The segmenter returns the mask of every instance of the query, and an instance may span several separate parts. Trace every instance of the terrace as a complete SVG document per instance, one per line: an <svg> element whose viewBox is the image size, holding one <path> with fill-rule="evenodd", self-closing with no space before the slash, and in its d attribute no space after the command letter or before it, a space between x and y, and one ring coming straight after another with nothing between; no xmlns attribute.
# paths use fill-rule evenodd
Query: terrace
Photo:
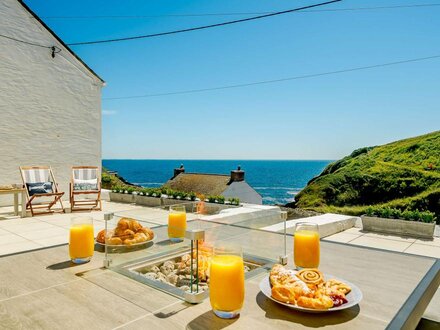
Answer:
<svg viewBox="0 0 440 330"><path fill-rule="evenodd" d="M139 328L150 326L180 329L266 327L282 328L289 325L306 328L331 325L337 328L384 328L388 323L410 328L418 323L420 328L438 325L440 296L438 290L431 301L431 296L437 289L439 260L440 239L426 240L365 232L360 228L352 227L325 237L321 242L322 262L321 270L343 278L361 287L364 297L359 305L340 312L328 313L318 319L311 314L292 311L272 302L261 293L258 285L271 267L259 268L247 277L245 302L240 318L232 320L221 320L212 313L208 298L196 305L184 302L182 298L129 276L121 270L125 265L143 260L157 260L158 256L168 258L189 248L189 240L176 244L170 244L167 233L167 209L162 207L147 207L133 204L104 201L103 210L89 213L60 214L22 218L10 216L11 208L1 208L0 235L2 239L0 246L0 264L2 283L2 324L8 328L40 326L47 329L68 322L70 327L119 328ZM278 207L258 206L248 204L227 213L204 216L188 213L188 228L206 231L206 242L217 243L227 241L241 244L244 254L275 262L284 251L282 221ZM105 227L106 213L114 213L114 218L107 223L110 228L121 217L132 217L154 230L156 236L154 243L142 249L129 252L107 254L97 245L91 262L81 265L74 265L69 261L68 235L71 217L89 215L93 217L95 234ZM292 233L286 235L288 264L292 266ZM112 260L107 269L102 267L108 259ZM80 313L81 318L71 318L72 313ZM428 276L434 276L431 282L425 281Z"/></svg>

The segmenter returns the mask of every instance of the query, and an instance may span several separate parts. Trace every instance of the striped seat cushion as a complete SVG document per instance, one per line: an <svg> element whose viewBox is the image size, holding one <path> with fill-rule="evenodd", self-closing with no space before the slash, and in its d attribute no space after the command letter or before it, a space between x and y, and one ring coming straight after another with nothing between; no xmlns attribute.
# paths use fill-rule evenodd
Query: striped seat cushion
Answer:
<svg viewBox="0 0 440 330"><path fill-rule="evenodd" d="M53 186L52 182L42 182L38 183L26 183L27 188L29 193L29 196L31 196L35 194L41 194L52 193L53 191Z"/></svg>
<svg viewBox="0 0 440 330"><path fill-rule="evenodd" d="M73 190L78 191L84 190L85 191L97 190L98 188L98 184L97 179L91 179L87 180L79 179L74 179L73 182Z"/></svg>

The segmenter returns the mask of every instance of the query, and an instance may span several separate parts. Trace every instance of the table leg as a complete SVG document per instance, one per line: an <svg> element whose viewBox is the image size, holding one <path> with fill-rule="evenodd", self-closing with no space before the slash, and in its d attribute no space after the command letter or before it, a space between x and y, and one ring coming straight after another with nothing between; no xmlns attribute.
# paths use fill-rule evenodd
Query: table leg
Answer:
<svg viewBox="0 0 440 330"><path fill-rule="evenodd" d="M21 192L21 216L22 218L26 217L26 194L23 192Z"/></svg>
<svg viewBox="0 0 440 330"><path fill-rule="evenodd" d="M14 193L14 215L17 216L18 214L18 193Z"/></svg>

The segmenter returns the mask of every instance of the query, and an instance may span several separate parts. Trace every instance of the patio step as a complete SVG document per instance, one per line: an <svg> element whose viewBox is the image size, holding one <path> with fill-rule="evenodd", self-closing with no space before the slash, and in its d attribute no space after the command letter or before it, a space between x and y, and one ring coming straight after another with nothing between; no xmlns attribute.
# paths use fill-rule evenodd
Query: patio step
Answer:
<svg viewBox="0 0 440 330"><path fill-rule="evenodd" d="M303 218L291 220L286 221L286 232L290 234L294 234L295 228L296 223L301 222L309 222L318 224L319 231L321 238L329 236L348 229L354 227L357 221L359 221L359 217L328 213L322 215ZM269 226L261 228L260 229L268 231L277 232L284 232L284 221L276 224Z"/></svg>

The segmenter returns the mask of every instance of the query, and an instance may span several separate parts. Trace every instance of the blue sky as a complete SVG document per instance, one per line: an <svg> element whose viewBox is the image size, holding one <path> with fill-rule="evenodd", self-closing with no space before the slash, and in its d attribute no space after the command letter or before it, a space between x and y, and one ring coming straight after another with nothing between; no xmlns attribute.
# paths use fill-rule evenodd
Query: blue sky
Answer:
<svg viewBox="0 0 440 330"><path fill-rule="evenodd" d="M279 83L200 93L120 100L105 100L110 97L150 94L214 87L311 74L440 54L440 6L435 7L303 13L294 13L230 26L150 39L107 44L71 47L108 83L103 90L103 158L238 159L337 159L362 146L375 145L440 129L440 59ZM285 1L216 0L204 1L163 0L147 1L135 0L117 1L111 0L84 1L26 0L28 4L66 43L153 33L214 23L251 16L161 17L137 19L58 19L44 18L52 16L119 15L154 15L277 11L320 2L311 0ZM321 8L327 9L436 3L440 1L347 0Z"/></svg>

